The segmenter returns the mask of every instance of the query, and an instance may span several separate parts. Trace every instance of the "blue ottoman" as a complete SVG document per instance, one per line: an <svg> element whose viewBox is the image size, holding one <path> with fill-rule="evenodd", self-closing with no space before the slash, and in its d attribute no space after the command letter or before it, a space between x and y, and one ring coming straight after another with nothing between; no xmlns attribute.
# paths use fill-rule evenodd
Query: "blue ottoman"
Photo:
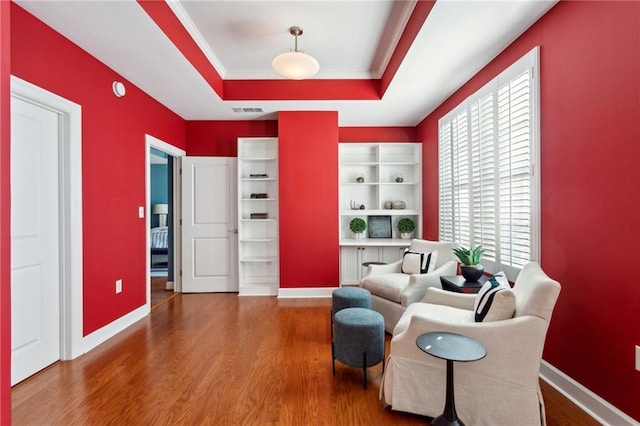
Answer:
<svg viewBox="0 0 640 426"><path fill-rule="evenodd" d="M358 307L370 309L371 307L371 293L365 289L357 287L342 287L334 290L332 293L332 315L345 308Z"/></svg>
<svg viewBox="0 0 640 426"><path fill-rule="evenodd" d="M363 378L364 388L367 389L367 377L366 368L382 362L382 370L384 371L385 348L384 319L380 313L366 308L355 307L342 309L334 314L334 338L332 344L332 353L333 373L335 377L335 359L351 367L361 367L363 371Z"/></svg>
<svg viewBox="0 0 640 426"><path fill-rule="evenodd" d="M333 337L333 316L339 311L346 308L357 307L371 309L371 294L368 290L358 287L342 287L334 290L332 293L332 307L330 315L331 333Z"/></svg>

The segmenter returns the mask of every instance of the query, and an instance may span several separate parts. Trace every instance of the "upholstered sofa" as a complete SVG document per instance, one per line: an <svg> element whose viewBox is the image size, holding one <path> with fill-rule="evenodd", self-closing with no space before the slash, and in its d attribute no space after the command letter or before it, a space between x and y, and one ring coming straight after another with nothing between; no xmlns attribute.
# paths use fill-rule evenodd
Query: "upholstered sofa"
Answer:
<svg viewBox="0 0 640 426"><path fill-rule="evenodd" d="M482 299L482 290L478 295L455 293L437 289L428 289L423 303L412 304L403 315L394 330L379 396L393 409L433 417L441 414L445 404L446 374L446 361L426 354L417 347L416 340L421 334L431 332L451 332L471 337L483 344L487 352L486 357L478 361L455 363L455 400L456 410L461 420L470 425L508 425L537 426L546 424L543 396L539 384L540 363L549 322L560 291L560 283L548 277L537 263L531 262L523 267L512 289L508 288L494 295L489 310L493 311L491 320L486 317L478 321L476 299Z"/></svg>
<svg viewBox="0 0 640 426"><path fill-rule="evenodd" d="M371 305L372 309L381 313L385 321L385 330L391 333L399 319L409 305L422 300L428 287L441 288L439 277L443 275L456 275L457 261L452 249L460 246L456 243L432 241L417 239L413 239L409 248L410 252L431 254L431 261L429 265L429 271L425 273L403 273L403 264L406 270L406 262L404 258L396 262L384 265L370 265L359 285L371 292Z"/></svg>

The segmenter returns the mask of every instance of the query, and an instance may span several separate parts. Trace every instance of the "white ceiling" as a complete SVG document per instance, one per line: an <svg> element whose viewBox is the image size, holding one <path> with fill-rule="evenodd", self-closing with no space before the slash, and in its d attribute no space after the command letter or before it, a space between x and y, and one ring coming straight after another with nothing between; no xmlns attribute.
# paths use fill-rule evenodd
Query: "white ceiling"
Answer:
<svg viewBox="0 0 640 426"><path fill-rule="evenodd" d="M457 1L441 0L437 1L382 99L361 101L223 101L135 1L107 1L103 0L61 1L17 0L18 4L90 53L183 118L189 120L228 120L273 119L278 110L338 110L340 126L414 126L521 34L555 4L555 0L487 1L475 0ZM320 73L314 78L379 78L414 6L414 1L365 0L249 1L188 1L168 0L168 4L224 79L279 79L271 69L271 61L277 54L293 49L294 39L287 31L291 25L301 26L305 32L299 39L299 47L320 61ZM262 107L265 113L234 113L232 107Z"/></svg>

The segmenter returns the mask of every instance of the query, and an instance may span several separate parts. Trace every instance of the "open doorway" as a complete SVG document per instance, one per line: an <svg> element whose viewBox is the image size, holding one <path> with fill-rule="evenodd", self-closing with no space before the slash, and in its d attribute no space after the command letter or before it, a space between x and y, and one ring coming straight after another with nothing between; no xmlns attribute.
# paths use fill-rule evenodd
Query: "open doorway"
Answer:
<svg viewBox="0 0 640 426"><path fill-rule="evenodd" d="M171 186L173 156L152 147L150 153L150 204L146 210L151 212L150 221L150 246L151 308L166 301L174 294L172 285L174 269L173 259L170 255L173 251L173 235L169 232L173 221L173 204Z"/></svg>
<svg viewBox="0 0 640 426"><path fill-rule="evenodd" d="M178 175L177 171L178 158L185 155L185 152L153 137L146 135L146 182L147 240L147 303L150 309L171 298L176 291L180 291L179 277L179 258L180 249L177 245L180 240L176 225L179 221L180 202L177 190Z"/></svg>

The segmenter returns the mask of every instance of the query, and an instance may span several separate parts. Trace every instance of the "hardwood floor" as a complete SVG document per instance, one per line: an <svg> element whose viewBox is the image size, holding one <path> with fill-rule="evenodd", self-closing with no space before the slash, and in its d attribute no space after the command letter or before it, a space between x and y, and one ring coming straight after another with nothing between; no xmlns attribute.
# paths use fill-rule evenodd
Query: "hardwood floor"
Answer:
<svg viewBox="0 0 640 426"><path fill-rule="evenodd" d="M155 308L159 305L175 297L176 293L172 290L166 290L167 276L161 276L159 277L151 277L151 309Z"/></svg>
<svg viewBox="0 0 640 426"><path fill-rule="evenodd" d="M336 378L332 376L329 316L330 299L279 299L271 297L239 297L235 294L187 294L177 296L154 309L150 315L90 352L72 361L59 362L14 387L12 393L14 425L421 425L428 424L428 418L393 411L384 407L378 396L381 374L381 365L369 368L369 389L363 390L361 370L337 364ZM550 387L543 386L549 425L594 425L598 424Z"/></svg>

